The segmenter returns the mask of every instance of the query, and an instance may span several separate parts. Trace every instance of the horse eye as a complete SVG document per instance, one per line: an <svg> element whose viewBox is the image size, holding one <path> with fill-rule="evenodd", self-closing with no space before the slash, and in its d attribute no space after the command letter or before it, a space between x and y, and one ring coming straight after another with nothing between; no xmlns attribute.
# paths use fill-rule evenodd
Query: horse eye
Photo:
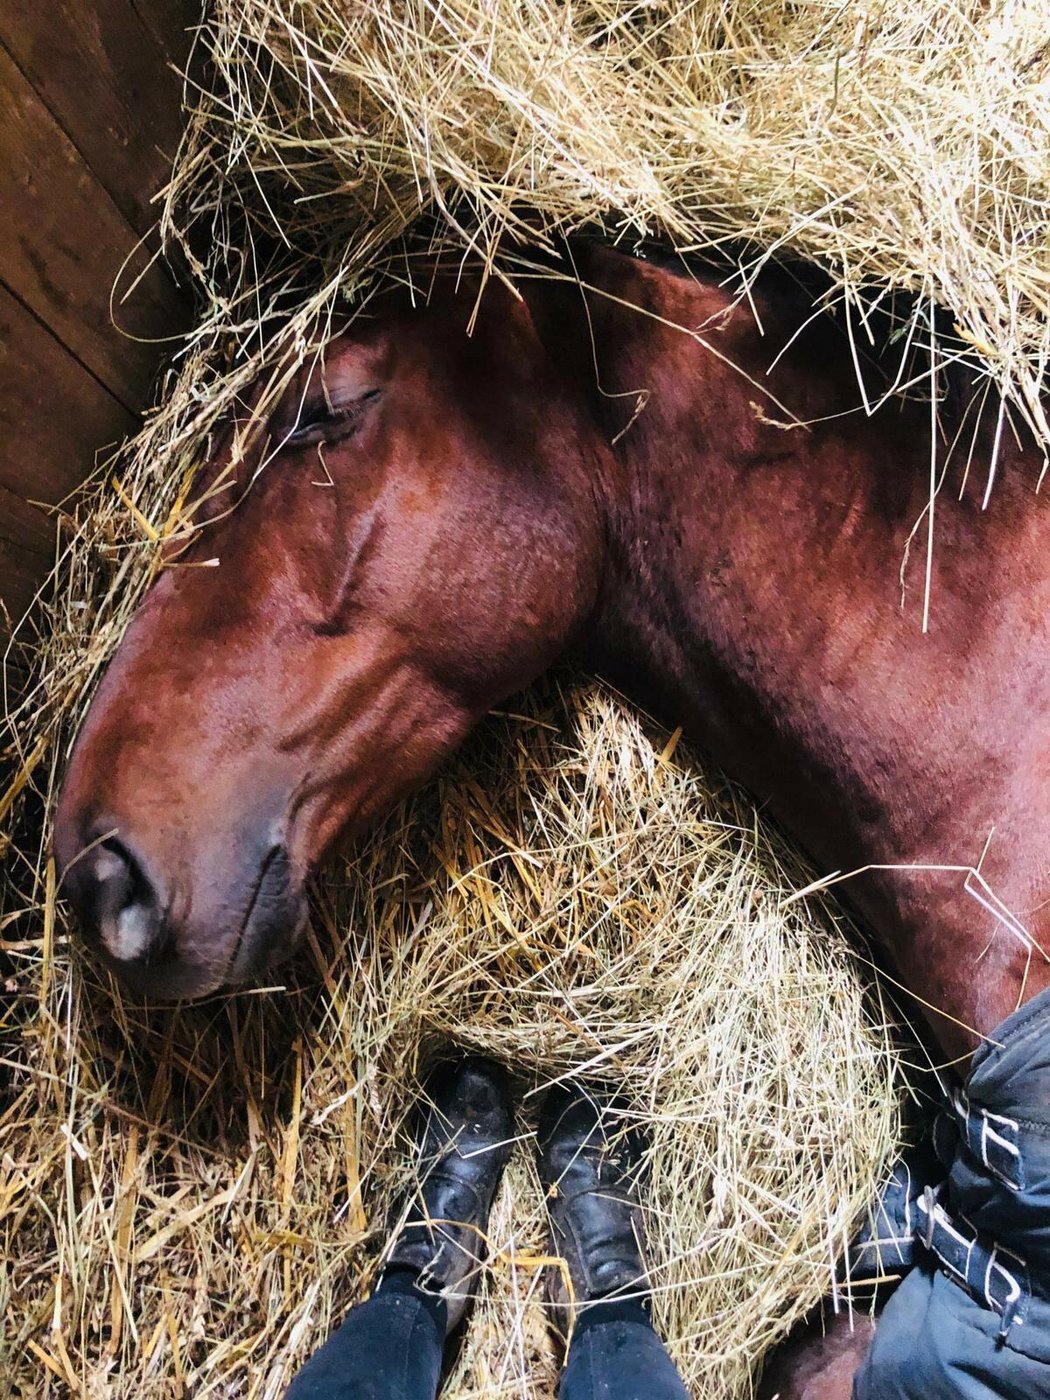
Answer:
<svg viewBox="0 0 1050 1400"><path fill-rule="evenodd" d="M332 441L349 435L356 427L366 407L380 397L381 391L375 388L346 404L333 403L324 401L303 407L299 419L285 439L286 443L300 445L323 441Z"/></svg>

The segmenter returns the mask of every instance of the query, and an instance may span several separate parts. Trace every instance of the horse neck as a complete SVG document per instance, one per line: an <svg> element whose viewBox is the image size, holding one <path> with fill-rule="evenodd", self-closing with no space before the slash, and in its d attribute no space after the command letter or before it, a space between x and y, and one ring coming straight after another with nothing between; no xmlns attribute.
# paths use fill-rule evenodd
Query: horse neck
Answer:
<svg viewBox="0 0 1050 1400"><path fill-rule="evenodd" d="M747 311L718 324L728 300L720 289L654 271L605 265L602 301L590 309L600 388L591 403L616 463L603 486L609 543L605 589L589 638L592 663L629 694L694 737L727 773L745 783L815 859L820 874L884 865L839 887L888 948L900 981L917 999L944 1051L957 1056L994 1028L1019 1002L1050 984L1050 965L1023 938L1048 946L1047 897L1043 836L1050 819L1046 727L1033 718L1032 699L1050 684L1050 586L1037 562L1050 546L1049 517L1016 486L1023 464L1002 458L1007 480L989 512L945 494L932 573L932 622L923 632L922 554L905 574L905 604L898 577L910 534L924 509L929 455L929 409L919 403L809 431L784 425L856 406L856 386L848 356L836 337L816 339L770 382L763 373L777 346L776 304L759 305L770 341L761 340ZM981 873L1026 932L1024 937L971 896L962 867L981 863L984 841L995 830ZM706 348L665 324L705 327ZM623 309L640 300L648 317Z"/></svg>
<svg viewBox="0 0 1050 1400"><path fill-rule="evenodd" d="M744 714L768 699L759 655L779 617L806 604L812 589L797 550L820 548L813 522L821 515L821 498L850 496L848 462L829 472L828 454L814 453L803 421L856 405L855 379L838 346L813 335L794 357L807 366L804 374L782 375L773 392L764 371L779 345L797 329L798 308L759 298L764 337L746 305L738 307L716 279L686 278L670 270L594 249L586 267L587 313L574 367L602 437L612 448L600 485L607 538L606 582L589 639L594 662L647 702L684 720L713 750L734 753ZM860 511L859 491L847 509ZM744 691L753 702L739 709Z"/></svg>

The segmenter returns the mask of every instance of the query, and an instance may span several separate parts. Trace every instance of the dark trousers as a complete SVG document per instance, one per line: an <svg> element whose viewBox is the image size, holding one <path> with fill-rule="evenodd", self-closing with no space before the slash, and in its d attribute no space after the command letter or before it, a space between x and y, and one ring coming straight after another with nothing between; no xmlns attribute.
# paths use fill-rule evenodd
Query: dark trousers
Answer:
<svg viewBox="0 0 1050 1400"><path fill-rule="evenodd" d="M351 1310L343 1324L293 1378L284 1400L435 1400L440 1382L446 1323L444 1303L415 1289L409 1276L390 1275L370 1299ZM559 1400L687 1400L686 1389L639 1303L599 1303L586 1311L577 1325L559 1390Z"/></svg>

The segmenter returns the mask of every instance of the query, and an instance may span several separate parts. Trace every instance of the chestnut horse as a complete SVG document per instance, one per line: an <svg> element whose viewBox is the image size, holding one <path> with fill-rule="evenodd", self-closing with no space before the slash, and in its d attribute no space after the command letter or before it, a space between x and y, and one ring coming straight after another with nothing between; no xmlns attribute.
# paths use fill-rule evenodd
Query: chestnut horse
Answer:
<svg viewBox="0 0 1050 1400"><path fill-rule="evenodd" d="M1050 761L1050 513L1035 489L1044 456L1021 428L968 410L966 395L890 397L874 415L858 412L858 366L874 399L894 372L828 316L811 317L811 301L788 272L770 268L742 303L722 287L719 272L686 272L583 243L574 250L580 280L523 280L520 300L493 284L468 335L478 283L438 274L425 305L391 291L326 347L323 368L304 369L267 424L270 460L231 512L221 513L149 591L99 688L69 765L54 838L66 890L104 961L141 991L191 997L245 978L292 950L303 925L307 879L329 851L426 778L488 710L570 651L686 731L758 797L826 872L860 872L843 884L949 1060L966 1056L1025 1000L1048 988ZM776 1374L782 1395L846 1395L869 1330L832 1336ZM938 485L929 553L931 472Z"/></svg>

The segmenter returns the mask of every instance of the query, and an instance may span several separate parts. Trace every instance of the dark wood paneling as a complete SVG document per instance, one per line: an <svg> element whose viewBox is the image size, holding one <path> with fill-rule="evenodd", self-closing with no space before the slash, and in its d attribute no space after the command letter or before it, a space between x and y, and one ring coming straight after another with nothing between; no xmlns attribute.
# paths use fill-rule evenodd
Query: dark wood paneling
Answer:
<svg viewBox="0 0 1050 1400"><path fill-rule="evenodd" d="M6 485L0 484L0 541L14 545L27 561L36 561L34 567L39 568L41 560L47 561L51 559L54 526L45 509Z"/></svg>
<svg viewBox="0 0 1050 1400"><path fill-rule="evenodd" d="M137 242L134 232L5 50L0 53L0 279L128 408L140 405L154 374L159 350L153 342L170 332L181 302L167 273L155 265L145 271L128 303L110 308L112 282ZM129 286L147 257L133 257L125 277Z"/></svg>
<svg viewBox="0 0 1050 1400"><path fill-rule="evenodd" d="M0 287L0 508L0 541L9 547L0 551L0 599L12 615L25 607L54 556L55 518L42 506L59 504L93 467L98 452L134 429L136 420L7 289Z"/></svg>
<svg viewBox="0 0 1050 1400"><path fill-rule="evenodd" d="M97 450L117 441L134 428L137 418L122 406L28 310L0 286L0 440L4 445L0 463L0 484L26 497L56 505L74 488L91 467Z"/></svg>
<svg viewBox="0 0 1050 1400"><path fill-rule="evenodd" d="M182 129L180 106L182 84L130 0L51 0L42 22L40 0L4 0L0 8L0 41L122 214L139 233L147 232L157 217L150 198L166 183Z"/></svg>
<svg viewBox="0 0 1050 1400"><path fill-rule="evenodd" d="M153 37L159 49L180 71L184 69L187 57L191 50L192 32L200 22L205 0L131 0L132 6Z"/></svg>
<svg viewBox="0 0 1050 1400"><path fill-rule="evenodd" d="M0 641L5 641L12 627L16 627L33 600L37 590L47 575L50 556L43 556L9 539L0 538L0 580L4 581L0 593Z"/></svg>
<svg viewBox="0 0 1050 1400"><path fill-rule="evenodd" d="M55 555L55 515L31 502L58 503L92 471L97 455L133 429L166 348L161 343L188 323L188 304L161 266L149 268L127 302L114 308L124 336L110 321L110 293L123 264L153 220L150 197L165 183L181 127L181 84L169 64L184 65L200 0L60 0L45 6L30 0L0 0L0 600L15 620L29 603ZM136 269L121 276L126 288L148 258L141 252Z"/></svg>

